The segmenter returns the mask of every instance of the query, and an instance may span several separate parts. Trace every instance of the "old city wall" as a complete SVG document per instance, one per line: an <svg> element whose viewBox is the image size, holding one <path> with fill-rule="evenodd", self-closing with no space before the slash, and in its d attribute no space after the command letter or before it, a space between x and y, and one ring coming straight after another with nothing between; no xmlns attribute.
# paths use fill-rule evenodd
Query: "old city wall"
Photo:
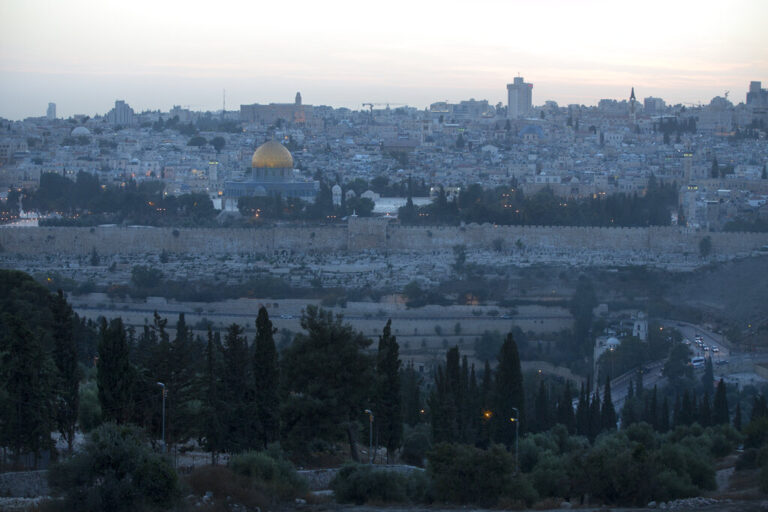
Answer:
<svg viewBox="0 0 768 512"><path fill-rule="evenodd" d="M191 229L119 227L73 228L68 227L14 228L0 229L0 245L5 252L20 254L59 254L86 255L95 249L99 254L136 254L166 251L173 253L214 254L237 253L271 253L277 251L311 251L330 252L347 250L347 230L340 226L315 228L305 227L275 227L255 229Z"/></svg>
<svg viewBox="0 0 768 512"><path fill-rule="evenodd" d="M496 226L488 224L478 225L473 224L459 227L408 227L393 225L388 226L387 233L376 248L393 251L410 251L414 250L431 251L448 250L457 245L464 245L468 248L477 248L511 250L526 248L530 249L558 251L625 251L667 254L699 254L699 243L705 237L710 237L712 254L731 256L747 254L768 244L768 233L708 233L673 227L624 228L519 226Z"/></svg>
<svg viewBox="0 0 768 512"><path fill-rule="evenodd" d="M430 252L451 250L455 245L464 245L470 249L532 250L567 252L574 251L626 251L665 254L698 254L700 240L707 236L711 238L712 254L727 256L744 255L768 244L768 233L707 233L672 227L630 228L566 227L470 225L458 227L405 227L380 219L350 219L348 226L326 226L302 227L282 226L252 229L192 229L109 227L85 228L0 228L0 246L6 253L23 254L57 254L86 255L95 249L100 254L137 254L162 251L201 254L297 252L332 252L347 251L356 252L369 250Z"/></svg>

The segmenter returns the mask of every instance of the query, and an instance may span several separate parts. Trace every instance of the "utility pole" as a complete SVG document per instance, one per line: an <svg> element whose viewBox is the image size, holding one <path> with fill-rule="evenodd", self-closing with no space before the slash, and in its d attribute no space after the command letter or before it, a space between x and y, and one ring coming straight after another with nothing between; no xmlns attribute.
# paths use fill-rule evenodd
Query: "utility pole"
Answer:
<svg viewBox="0 0 768 512"><path fill-rule="evenodd" d="M369 464L373 464L372 438L372 429L374 418L373 412L369 409L365 409L367 410L363 411L369 415Z"/></svg>

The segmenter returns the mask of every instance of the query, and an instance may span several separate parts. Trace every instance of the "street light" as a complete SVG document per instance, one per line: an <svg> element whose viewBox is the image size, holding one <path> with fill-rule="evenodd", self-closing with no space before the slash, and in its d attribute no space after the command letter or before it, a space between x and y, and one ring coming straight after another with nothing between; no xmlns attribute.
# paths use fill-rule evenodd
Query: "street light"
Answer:
<svg viewBox="0 0 768 512"><path fill-rule="evenodd" d="M519 410L513 406L512 409L515 413L515 417L509 419L515 424L515 474L519 473L519 447L518 443L519 423L520 423L519 418Z"/></svg>
<svg viewBox="0 0 768 512"><path fill-rule="evenodd" d="M166 452L165 433L165 403L167 392L166 388L164 383L158 382L156 384L162 388L162 438L163 452Z"/></svg>
<svg viewBox="0 0 768 512"><path fill-rule="evenodd" d="M373 412L369 409L365 409L365 413L369 414L369 464L373 463L372 440L372 427L374 419Z"/></svg>

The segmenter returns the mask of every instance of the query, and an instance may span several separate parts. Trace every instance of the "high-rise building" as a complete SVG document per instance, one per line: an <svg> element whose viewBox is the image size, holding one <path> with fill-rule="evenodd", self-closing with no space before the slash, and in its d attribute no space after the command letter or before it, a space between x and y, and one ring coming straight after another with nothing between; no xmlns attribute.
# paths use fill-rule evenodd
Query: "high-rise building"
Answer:
<svg viewBox="0 0 768 512"><path fill-rule="evenodd" d="M749 91L746 97L746 103L748 106L759 107L768 107L768 90L762 88L762 84L761 81L750 81Z"/></svg>
<svg viewBox="0 0 768 512"><path fill-rule="evenodd" d="M644 109L645 113L650 115L659 114L663 112L666 107L664 99L653 97L646 97L644 100Z"/></svg>
<svg viewBox="0 0 768 512"><path fill-rule="evenodd" d="M52 102L49 102L48 105L46 113L46 117L48 120L52 120L56 119L56 104Z"/></svg>
<svg viewBox="0 0 768 512"><path fill-rule="evenodd" d="M129 126L133 124L134 120L134 110L123 100L115 100L115 107L107 114L107 118L110 123L114 125Z"/></svg>
<svg viewBox="0 0 768 512"><path fill-rule="evenodd" d="M508 118L520 118L530 115L532 108L532 92L533 84L524 82L523 77L515 77L512 84L507 84L508 96Z"/></svg>

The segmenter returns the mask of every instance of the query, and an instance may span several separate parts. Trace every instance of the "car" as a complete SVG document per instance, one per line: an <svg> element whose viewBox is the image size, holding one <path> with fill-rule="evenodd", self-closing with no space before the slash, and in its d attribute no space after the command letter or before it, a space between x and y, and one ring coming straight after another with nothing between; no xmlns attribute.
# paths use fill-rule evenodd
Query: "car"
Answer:
<svg viewBox="0 0 768 512"><path fill-rule="evenodd" d="M717 353L719 352L719 348L717 347L712 347L712 351L713 353Z"/></svg>
<svg viewBox="0 0 768 512"><path fill-rule="evenodd" d="M709 346L705 345L702 346L704 347L702 347L705 352L709 351Z"/></svg>

